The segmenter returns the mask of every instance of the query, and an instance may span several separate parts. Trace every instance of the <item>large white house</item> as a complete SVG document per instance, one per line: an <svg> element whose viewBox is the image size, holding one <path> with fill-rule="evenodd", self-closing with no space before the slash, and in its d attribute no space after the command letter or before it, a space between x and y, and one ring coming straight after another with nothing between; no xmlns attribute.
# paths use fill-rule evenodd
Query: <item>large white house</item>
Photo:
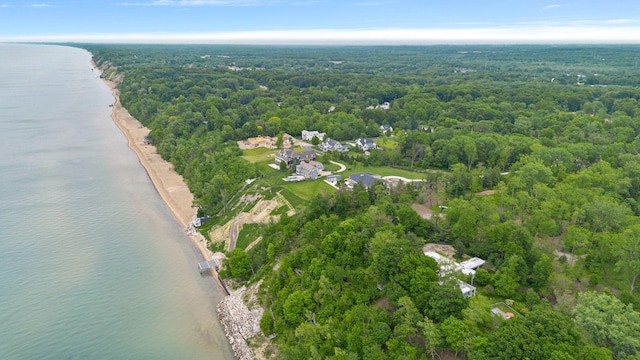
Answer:
<svg viewBox="0 0 640 360"><path fill-rule="evenodd" d="M339 142L335 140L328 138L327 137L320 145L320 149L324 152L336 151L343 152L347 152L349 151L349 147L345 145L343 145Z"/></svg>
<svg viewBox="0 0 640 360"><path fill-rule="evenodd" d="M377 146L373 140L372 138L361 138L363 137L356 139L355 143L359 150L366 151L377 148Z"/></svg>
<svg viewBox="0 0 640 360"><path fill-rule="evenodd" d="M317 131L311 131L303 130L301 136L302 140L306 141L310 141L315 137L319 139L321 141L323 141L326 134L325 133L321 133Z"/></svg>

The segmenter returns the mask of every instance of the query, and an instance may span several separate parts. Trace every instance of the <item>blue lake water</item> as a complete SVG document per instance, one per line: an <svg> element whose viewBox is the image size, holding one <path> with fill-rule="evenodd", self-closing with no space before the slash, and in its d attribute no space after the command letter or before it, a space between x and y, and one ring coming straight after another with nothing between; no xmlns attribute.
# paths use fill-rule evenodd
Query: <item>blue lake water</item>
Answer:
<svg viewBox="0 0 640 360"><path fill-rule="evenodd" d="M155 191L143 168L110 117L113 96L91 67L89 53L80 49L58 46L0 44L0 359L234 359L214 308L224 294L211 277L201 277L197 271L198 253Z"/></svg>

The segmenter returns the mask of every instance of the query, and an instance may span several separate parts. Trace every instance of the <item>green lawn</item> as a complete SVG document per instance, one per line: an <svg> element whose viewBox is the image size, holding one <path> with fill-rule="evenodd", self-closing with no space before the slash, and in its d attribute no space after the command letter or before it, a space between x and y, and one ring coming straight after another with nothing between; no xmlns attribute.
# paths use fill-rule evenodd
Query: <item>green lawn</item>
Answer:
<svg viewBox="0 0 640 360"><path fill-rule="evenodd" d="M248 161L252 163L263 163L274 162L275 156L280 151L277 149L270 149L262 147L257 148L245 150L242 151L243 155L241 156Z"/></svg>
<svg viewBox="0 0 640 360"><path fill-rule="evenodd" d="M425 173L408 171L409 170L398 169L390 167L366 167L360 163L355 167L349 166L347 170L341 174L345 179L350 175L357 173L368 172L373 174L377 174L383 177L386 176L399 176L404 177L410 179L417 179L419 180L425 178Z"/></svg>
<svg viewBox="0 0 640 360"><path fill-rule="evenodd" d="M278 188L278 192L289 202L294 209L298 210L304 207L309 202L299 197L287 188Z"/></svg>
<svg viewBox="0 0 640 360"><path fill-rule="evenodd" d="M306 201L310 201L315 195L322 191L329 193L335 192L335 189L329 185L325 183L321 178L316 180L310 180L299 182L292 183L288 183L282 186L290 191L298 197Z"/></svg>
<svg viewBox="0 0 640 360"><path fill-rule="evenodd" d="M263 230L266 224L243 224L242 229L238 235L238 238L236 244L236 248L244 249L252 242L259 237Z"/></svg>
<svg viewBox="0 0 640 360"><path fill-rule="evenodd" d="M325 170L328 171L334 172L340 169L340 166L330 163L327 161L321 161L323 165Z"/></svg>

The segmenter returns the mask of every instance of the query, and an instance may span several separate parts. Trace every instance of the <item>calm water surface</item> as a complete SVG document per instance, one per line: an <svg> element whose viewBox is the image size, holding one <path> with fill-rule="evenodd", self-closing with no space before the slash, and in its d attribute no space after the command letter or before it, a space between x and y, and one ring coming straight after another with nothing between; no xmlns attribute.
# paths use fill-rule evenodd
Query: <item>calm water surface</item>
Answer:
<svg viewBox="0 0 640 360"><path fill-rule="evenodd" d="M143 168L110 118L112 98L109 90L91 69L90 54L83 50L60 46L0 44L0 359L234 359L215 313L215 306L223 294L212 278L199 277L196 265L200 258L153 188Z"/></svg>

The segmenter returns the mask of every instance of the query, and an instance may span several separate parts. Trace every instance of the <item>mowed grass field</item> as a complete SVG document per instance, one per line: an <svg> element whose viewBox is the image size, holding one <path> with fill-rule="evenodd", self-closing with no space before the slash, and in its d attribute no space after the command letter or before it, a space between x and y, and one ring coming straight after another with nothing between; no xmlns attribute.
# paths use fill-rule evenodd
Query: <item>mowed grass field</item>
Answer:
<svg viewBox="0 0 640 360"><path fill-rule="evenodd" d="M265 176L258 181L260 185L271 189L270 191L274 193L280 192L291 204L296 210L300 210L315 196L321 193L332 194L336 189L325 183L322 178L317 180L309 180L298 182L286 182L282 179L292 174L294 170L290 169L286 171L276 170L268 167L268 164L273 163L276 155L279 151L278 149L257 148L255 149L243 150L243 158L250 162L257 164ZM420 180L425 178L425 172L415 172L407 170L383 166L375 167L367 167L361 164L354 165L344 164L348 166L347 170L339 174L345 179L350 175L363 172L367 172L379 175L383 177L388 176L398 176L410 179ZM322 162L330 170L337 170L338 166L326 162ZM389 144L384 145L392 147L395 140L389 139Z"/></svg>
<svg viewBox="0 0 640 360"><path fill-rule="evenodd" d="M243 152L242 158L252 163L263 163L274 162L275 157L279 150L277 149L270 149L262 147L246 150L241 151Z"/></svg>

